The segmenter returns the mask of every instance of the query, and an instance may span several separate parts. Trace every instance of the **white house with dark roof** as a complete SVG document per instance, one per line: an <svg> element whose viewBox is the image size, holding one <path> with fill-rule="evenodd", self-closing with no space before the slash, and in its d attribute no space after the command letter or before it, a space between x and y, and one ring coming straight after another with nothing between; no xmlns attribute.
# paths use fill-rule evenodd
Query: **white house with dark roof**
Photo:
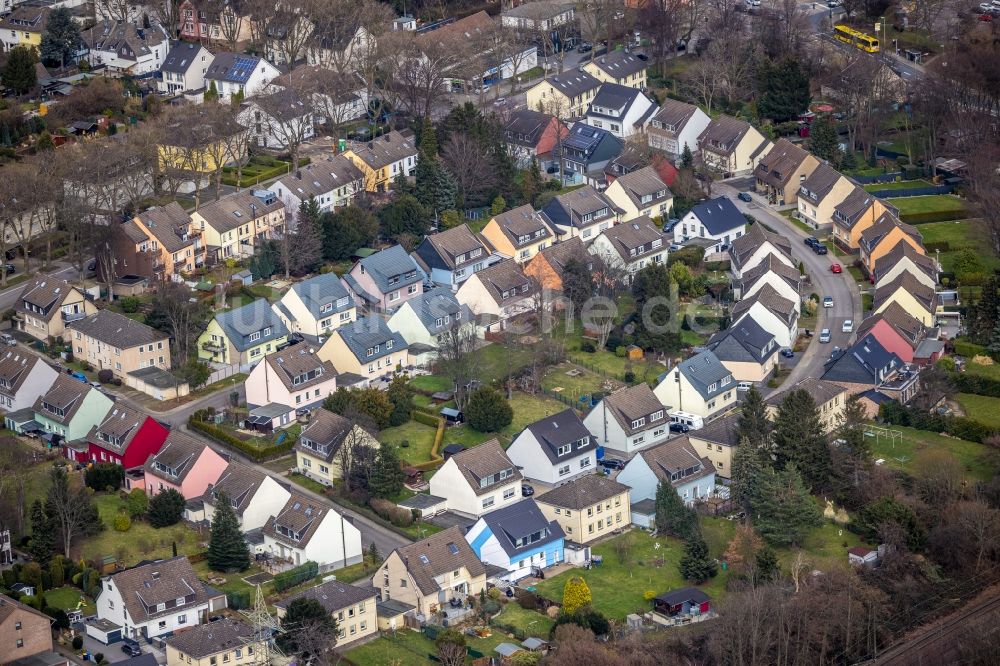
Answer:
<svg viewBox="0 0 1000 666"><path fill-rule="evenodd" d="M261 57L230 52L221 52L216 54L214 59L205 72L205 86L210 91L214 89L218 94L220 102L230 102L234 93L248 98L261 93L269 83L280 75L280 71L272 64Z"/></svg>
<svg viewBox="0 0 1000 666"><path fill-rule="evenodd" d="M656 104L637 88L611 83L603 83L592 100L586 112L585 122L594 127L607 130L619 138L627 138L641 131L657 108Z"/></svg>
<svg viewBox="0 0 1000 666"><path fill-rule="evenodd" d="M461 304L452 291L445 287L436 287L404 302L402 306L394 312L387 322L389 329L403 336L409 346L410 353L417 366L427 366L437 355L437 350L449 341L452 334L464 337L474 336L482 337L482 329L476 325L475 319L468 307Z"/></svg>
<svg viewBox="0 0 1000 666"><path fill-rule="evenodd" d="M94 67L104 65L110 73L138 76L150 74L159 70L164 62L169 48L168 34L160 24L153 21L149 27L144 28L129 21L104 20L98 22L90 29L82 31L81 37L89 49L88 58L90 65Z"/></svg>
<svg viewBox="0 0 1000 666"><path fill-rule="evenodd" d="M9 413L32 407L40 396L46 393L59 375L58 371L37 356L26 352L22 349L14 349L0 353L0 408Z"/></svg>
<svg viewBox="0 0 1000 666"><path fill-rule="evenodd" d="M798 322L800 311L800 305L798 300L793 301L784 297L769 285L765 285L752 295L736 303L731 310L732 326L745 317L750 317L765 330L772 334L780 347L793 347L798 335Z"/></svg>
<svg viewBox="0 0 1000 666"><path fill-rule="evenodd" d="M718 197L717 198L696 204L674 227L674 243L681 245L693 242L706 247L706 255L725 251L735 240L744 234L747 224L746 218L727 197Z"/></svg>
<svg viewBox="0 0 1000 666"><path fill-rule="evenodd" d="M339 278L333 272L317 276L295 284L272 306L277 316L289 331L302 334L309 340L322 343L332 331L357 319L357 309L353 299Z"/></svg>
<svg viewBox="0 0 1000 666"><path fill-rule="evenodd" d="M489 243L481 234L473 232L465 223L453 228L426 236L417 247L412 256L419 266L433 283L457 290L462 283L475 273L501 260Z"/></svg>
<svg viewBox="0 0 1000 666"><path fill-rule="evenodd" d="M360 530L328 505L306 497L299 493L292 493L281 509L268 519L262 530L263 543L253 548L256 553L267 553L271 558L297 566L309 561L316 562L322 571L330 571L361 562L363 557Z"/></svg>
<svg viewBox="0 0 1000 666"><path fill-rule="evenodd" d="M578 236L586 243L590 243L601 232L619 222L621 218L621 212L607 196L589 185L555 197L540 211L541 216L554 229L562 241Z"/></svg>
<svg viewBox="0 0 1000 666"><path fill-rule="evenodd" d="M605 83L610 83L641 90L646 87L648 61L641 58L624 49L610 51L605 55L596 57L583 65L581 69L592 76Z"/></svg>
<svg viewBox="0 0 1000 666"><path fill-rule="evenodd" d="M465 537L476 556L483 562L504 569L507 573L501 577L511 581L516 581L563 562L565 558L565 534L557 521L547 519L533 499L527 498L483 515L467 531Z"/></svg>
<svg viewBox="0 0 1000 666"><path fill-rule="evenodd" d="M356 304L374 312L392 312L409 300L417 297L423 292L423 277L416 263L400 245L395 245L363 258L352 266L351 270L342 277L342 281L355 298Z"/></svg>
<svg viewBox="0 0 1000 666"><path fill-rule="evenodd" d="M732 375L735 381L764 382L777 368L779 347L772 334L765 330L750 317L745 317L737 323L711 337L706 346Z"/></svg>
<svg viewBox="0 0 1000 666"><path fill-rule="evenodd" d="M630 457L640 450L657 444L669 436L669 420L667 411L648 384L642 383L624 388L604 397L583 419L584 424L600 445Z"/></svg>
<svg viewBox="0 0 1000 666"><path fill-rule="evenodd" d="M480 445L467 449L449 457L430 480L430 495L446 499L448 510L477 518L483 514L514 503L521 498L522 474L497 440L493 439Z"/></svg>
<svg viewBox="0 0 1000 666"><path fill-rule="evenodd" d="M174 43L160 67L161 77L157 82L158 91L162 94L173 95L191 92L204 92L205 86L205 75L214 60L215 56L202 45L192 42L181 41Z"/></svg>
<svg viewBox="0 0 1000 666"><path fill-rule="evenodd" d="M767 230L760 224L750 225L745 234L732 241L728 250L733 277L737 280L741 279L744 273L751 271L765 261L770 261L769 257L773 256L776 260L797 271L796 265L792 256L791 243L789 239Z"/></svg>
<svg viewBox="0 0 1000 666"><path fill-rule="evenodd" d="M661 376L657 385L653 392L659 402L666 406L669 412L683 412L700 416L706 420L735 406L737 396L736 386L732 372L720 361L712 351L706 350L681 362Z"/></svg>
<svg viewBox="0 0 1000 666"><path fill-rule="evenodd" d="M605 167L622 153L625 147L624 140L608 129L604 129L580 121L573 124L566 136L554 146L552 153L558 176L564 186L585 183L595 187L603 188L606 183Z"/></svg>
<svg viewBox="0 0 1000 666"><path fill-rule="evenodd" d="M563 483L582 474L592 473L596 466L597 441L573 409L567 409L554 415L546 417L526 426L515 438L507 450L507 454L527 478L550 484Z"/></svg>
<svg viewBox="0 0 1000 666"><path fill-rule="evenodd" d="M336 329L317 351L319 358L331 362L339 374L350 376L346 379L341 377L343 383L367 384L390 376L399 368L405 369L413 365L406 340L398 333L392 331L380 316L370 316L359 319L351 324Z"/></svg>
<svg viewBox="0 0 1000 666"><path fill-rule="evenodd" d="M652 264L666 263L669 240L650 218L642 216L609 228L597 236L589 248L590 253L599 257L608 266L615 267L624 272L626 283L630 282L638 271Z"/></svg>
<svg viewBox="0 0 1000 666"><path fill-rule="evenodd" d="M537 283L530 277L524 273L522 266L512 259L507 259L478 272L464 282L455 295L459 303L467 308L485 328L487 332L496 332L506 327L509 321L524 314L534 312L539 308L541 299Z"/></svg>
<svg viewBox="0 0 1000 666"><path fill-rule="evenodd" d="M676 159L682 155L686 146L693 155L698 152L698 138L711 122L711 118L697 106L668 98L663 102L656 114L652 116L647 127L648 144L650 148L664 152L670 157Z"/></svg>
<svg viewBox="0 0 1000 666"><path fill-rule="evenodd" d="M307 344L303 343L265 356L263 362L257 364L250 373L245 383L247 404L252 408L276 403L296 409L316 407L337 389L337 374L331 362L322 360Z"/></svg>
<svg viewBox="0 0 1000 666"><path fill-rule="evenodd" d="M752 296L765 285L769 285L785 298L797 302L806 288L804 277L799 273L798 269L788 264L788 260L781 255L768 253L761 262L751 269L742 271L741 278L732 282L734 298L738 300Z"/></svg>
<svg viewBox="0 0 1000 666"><path fill-rule="evenodd" d="M196 523L211 524L215 514L215 507L221 496L225 494L239 520L241 528L245 533L263 527L271 517L278 514L290 497L290 492L282 486L271 476L238 462L231 462L216 482L209 485L200 500L189 502L185 510L185 519Z"/></svg>
<svg viewBox="0 0 1000 666"><path fill-rule="evenodd" d="M356 195L364 189L364 174L348 159L342 155L335 155L320 159L314 159L311 163L283 176L270 186L284 204L286 209L286 217L295 218L302 202L313 199L321 212L333 211L353 203Z"/></svg>
<svg viewBox="0 0 1000 666"><path fill-rule="evenodd" d="M309 140L315 135L312 105L302 98L295 89L289 87L275 90L275 86L270 86L265 94L258 95L243 103L241 111L237 115L237 121L249 130L251 144L259 147L277 150L288 150L291 145Z"/></svg>
<svg viewBox="0 0 1000 666"><path fill-rule="evenodd" d="M275 603L276 613L279 619L284 617L290 604L299 599L312 599L320 603L327 612L336 620L339 630L337 644L338 648L379 633L376 612L376 603L381 594L369 585L362 587L335 580L328 580L317 586L301 591Z"/></svg>
<svg viewBox="0 0 1000 666"><path fill-rule="evenodd" d="M714 465L708 460L698 455L687 436L679 436L642 451L628 462L618 475L617 481L629 487L633 521L641 526L650 527L654 525L655 508L652 504L660 481L671 484L685 503L689 505L700 499L704 499L714 494L716 473Z"/></svg>
<svg viewBox="0 0 1000 666"><path fill-rule="evenodd" d="M621 218L624 223L639 217L667 217L673 205L673 196L667 185L662 179L654 166L650 165L617 177L609 186L604 194L622 211Z"/></svg>

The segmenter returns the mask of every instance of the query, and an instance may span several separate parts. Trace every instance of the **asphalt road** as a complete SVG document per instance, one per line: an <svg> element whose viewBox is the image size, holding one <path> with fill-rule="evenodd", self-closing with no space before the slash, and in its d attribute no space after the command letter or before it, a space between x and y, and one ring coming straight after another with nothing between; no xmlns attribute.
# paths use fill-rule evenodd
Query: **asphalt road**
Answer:
<svg viewBox="0 0 1000 666"><path fill-rule="evenodd" d="M846 268L842 274L831 273L832 262L844 263L832 253L825 255L817 255L802 242L810 236L781 215L766 206L761 198L754 196L754 201L749 203L739 200L736 195L745 188L741 187L740 178L732 182L715 183L713 195L721 195L729 197L743 213L749 214L791 239L794 259L802 261L811 280L811 290L822 299L830 295L834 300L834 306L830 308L819 307L815 334L805 352L798 354L799 358L788 378L783 382L786 387L806 377L820 378L823 373L823 365L828 359L835 347L846 348L855 338L854 333L842 333L842 324L847 319L852 319L856 328L861 320L861 298L859 289ZM827 344L818 343L819 331L828 327L831 332L831 342Z"/></svg>
<svg viewBox="0 0 1000 666"><path fill-rule="evenodd" d="M23 283L7 288L0 292L0 310L5 310L14 306L18 296L24 287ZM53 271L45 274L54 277L65 279L75 277L76 269L68 265L67 267L57 268ZM15 262L20 266L20 262Z"/></svg>

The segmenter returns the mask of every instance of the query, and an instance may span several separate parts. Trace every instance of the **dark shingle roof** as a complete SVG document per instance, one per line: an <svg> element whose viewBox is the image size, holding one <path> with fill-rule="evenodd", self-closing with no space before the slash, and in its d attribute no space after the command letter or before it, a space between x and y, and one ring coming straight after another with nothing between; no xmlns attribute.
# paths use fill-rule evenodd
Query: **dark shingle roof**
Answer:
<svg viewBox="0 0 1000 666"><path fill-rule="evenodd" d="M553 244L540 251L540 255L544 257L553 270L561 275L562 271L568 262L574 258L587 263L589 255L585 249L581 238L578 236L565 241Z"/></svg>
<svg viewBox="0 0 1000 666"><path fill-rule="evenodd" d="M146 461L144 468L146 473L165 478L176 484L181 484L195 464L207 445L180 430L172 429L168 435L161 448Z"/></svg>
<svg viewBox="0 0 1000 666"><path fill-rule="evenodd" d="M802 277L797 269L780 260L774 253L769 253L758 265L742 274L739 282L743 294L747 293L759 280L772 273L779 277L798 293L802 283Z"/></svg>
<svg viewBox="0 0 1000 666"><path fill-rule="evenodd" d="M833 222L844 229L849 230L858 222L860 218L871 206L876 198L860 186L856 186L846 198L834 206Z"/></svg>
<svg viewBox="0 0 1000 666"><path fill-rule="evenodd" d="M650 448L640 451L639 454L658 479L669 482L676 486L714 473L714 467L711 462L699 456L690 441L688 435L670 438L662 443ZM671 479L672 474L679 473L697 466L702 468L686 476L681 476L676 480Z"/></svg>
<svg viewBox="0 0 1000 666"><path fill-rule="evenodd" d="M533 296L531 287L532 279L524 274L522 266L513 259L508 259L492 265L476 273L473 279L478 279L497 304L502 305Z"/></svg>
<svg viewBox="0 0 1000 666"><path fill-rule="evenodd" d="M98 22L91 28L82 32L81 36L86 44L93 50L108 52L115 52L118 57L136 62L139 56L144 56L150 54L152 48L157 47L166 41L166 36L158 24L154 23L148 28L140 29L132 22L103 20Z"/></svg>
<svg viewBox="0 0 1000 666"><path fill-rule="evenodd" d="M670 198L672 194L667 186L660 177L655 167L650 165L620 176L614 181L620 185L635 206L640 207L655 205ZM650 195L654 198L644 204L641 199L643 195Z"/></svg>
<svg viewBox="0 0 1000 666"><path fill-rule="evenodd" d="M292 492L282 509L275 516L271 516L262 529L264 534L292 548L300 549L306 548L321 524L331 509L327 506L296 492Z"/></svg>
<svg viewBox="0 0 1000 666"><path fill-rule="evenodd" d="M721 115L711 121L698 138L698 144L703 150L708 149L718 154L728 155L735 149L741 139L751 128L748 122L725 115Z"/></svg>
<svg viewBox="0 0 1000 666"><path fill-rule="evenodd" d="M241 620L229 616L218 621L197 625L173 635L166 639L166 643L184 655L194 659L201 659L224 652L232 651L238 648L243 648L252 642L253 628Z"/></svg>
<svg viewBox="0 0 1000 666"><path fill-rule="evenodd" d="M166 72L182 74L186 73L191 66L196 62L199 55L204 48L199 44L188 42L180 41L175 43L168 53L161 68L161 72Z"/></svg>
<svg viewBox="0 0 1000 666"><path fill-rule="evenodd" d="M205 75L206 79L223 81L240 84L246 84L255 70L264 59L255 56L228 52L216 53L212 63L208 68Z"/></svg>
<svg viewBox="0 0 1000 666"><path fill-rule="evenodd" d="M308 279L292 286L292 290L297 294L310 313L317 319L349 309L354 305L347 290L335 273L331 272ZM323 307L329 305L333 308L326 312L322 311Z"/></svg>
<svg viewBox="0 0 1000 666"><path fill-rule="evenodd" d="M253 468L237 462L230 462L225 470L214 484L210 484L203 496L204 501L210 504L214 504L220 494L225 493L229 500L237 505L233 507L238 516L242 514L257 491L266 479L265 474Z"/></svg>
<svg viewBox="0 0 1000 666"><path fill-rule="evenodd" d="M741 415L737 412L721 418L716 419L708 423L701 429L688 433L689 438L731 447L739 446L738 426Z"/></svg>
<svg viewBox="0 0 1000 666"><path fill-rule="evenodd" d="M873 276L876 283L894 267L906 258L917 268L937 282L937 265L935 260L920 253L908 243L903 242L896 245L892 250L875 261Z"/></svg>
<svg viewBox="0 0 1000 666"><path fill-rule="evenodd" d="M860 241L861 247L870 253L875 248L897 227L902 231L920 243L922 242L922 236L916 227L902 222L891 212L885 211L874 224L862 233Z"/></svg>
<svg viewBox="0 0 1000 666"><path fill-rule="evenodd" d="M627 265L663 248L664 235L648 216L643 215L630 221L615 225L602 232L603 235L619 255L623 262ZM661 241L657 245L656 241Z"/></svg>
<svg viewBox="0 0 1000 666"><path fill-rule="evenodd" d="M235 346L238 351L245 351L251 347L287 336L288 332L284 324L271 307L266 299L261 298L243 306L229 311L216 314L215 319L226 333L228 340ZM249 335L260 332L260 339L250 341ZM270 328L270 333L265 335L263 331Z"/></svg>
<svg viewBox="0 0 1000 666"><path fill-rule="evenodd" d="M436 233L426 237L417 248L416 253L432 268L438 268L450 270L461 268L478 261L485 261L491 254L490 248L479 234L472 232L466 223L447 230ZM474 256L470 254L479 249L481 254ZM456 261L456 257L465 255L461 261Z"/></svg>
<svg viewBox="0 0 1000 666"><path fill-rule="evenodd" d="M725 367L711 350L706 350L685 360L678 364L677 368L694 387L704 399L708 399L726 390L726 386L730 385L732 381L732 372ZM715 384L715 390L710 389Z"/></svg>
<svg viewBox="0 0 1000 666"><path fill-rule="evenodd" d="M622 78L643 71L648 66L648 62L641 59L626 50L617 50L609 52L607 55L595 58L592 63L607 74L615 78Z"/></svg>
<svg viewBox="0 0 1000 666"><path fill-rule="evenodd" d="M354 427L351 421L346 418L325 409L316 409L312 413L310 422L303 428L294 448L310 455L323 457L328 462L333 460L334 456L339 452L340 447ZM306 441L315 443L320 450L305 445Z"/></svg>
<svg viewBox="0 0 1000 666"><path fill-rule="evenodd" d="M408 157L416 157L418 152L412 137L406 137L397 131L393 130L368 142L355 142L348 148L371 168L376 171L392 164L403 160Z"/></svg>
<svg viewBox="0 0 1000 666"><path fill-rule="evenodd" d="M30 279L18 297L15 308L16 312L28 312L34 317L40 317L50 322L60 311L58 306L74 288L67 281L44 275L39 275ZM42 310L42 312L30 310L25 306L25 302Z"/></svg>
<svg viewBox="0 0 1000 666"><path fill-rule="evenodd" d="M165 206L157 206L140 213L137 217L155 238L164 249L171 253L177 252L194 244L194 238L189 236L191 221L190 217L177 202L171 202Z"/></svg>
<svg viewBox="0 0 1000 666"><path fill-rule="evenodd" d="M751 296L736 303L732 310L732 318L734 322L739 321L742 316L749 311L754 304L758 302L775 315L789 327L798 315L798 307L796 303L780 295L770 284L766 284Z"/></svg>
<svg viewBox="0 0 1000 666"><path fill-rule="evenodd" d="M123 404L116 404L106 415L102 421L93 427L88 435L88 440L103 448L123 454L149 416Z"/></svg>
<svg viewBox="0 0 1000 666"><path fill-rule="evenodd" d="M362 273L367 272L372 278L379 289L383 294L420 282L422 278L416 264L406 251L399 245L395 245L361 259L359 263ZM394 283L389 283L394 277L398 281Z"/></svg>
<svg viewBox="0 0 1000 666"><path fill-rule="evenodd" d="M551 85L557 90L572 100L574 98L601 86L601 81L587 73L583 71L575 70L549 77L544 81Z"/></svg>
<svg viewBox="0 0 1000 666"><path fill-rule="evenodd" d="M577 455L595 449L597 445L597 441L590 433L577 414L573 409L567 409L554 415L545 417L526 426L525 430L531 433L538 442L549 461L554 464L569 455ZM573 449L562 456L557 455L557 449L562 446L574 444Z"/></svg>
<svg viewBox="0 0 1000 666"><path fill-rule="evenodd" d="M807 200L814 205L819 204L833 188L842 177L841 173L825 162L821 162L816 168L800 185L798 196Z"/></svg>
<svg viewBox="0 0 1000 666"><path fill-rule="evenodd" d="M552 236L551 232L538 213L537 214L529 203L497 215L492 218L497 224L500 230L515 248L539 242Z"/></svg>
<svg viewBox="0 0 1000 666"><path fill-rule="evenodd" d="M747 219L727 197L719 197L694 205L690 212L694 214L700 222L713 235L718 235L729 231L743 229L747 224Z"/></svg>
<svg viewBox="0 0 1000 666"><path fill-rule="evenodd" d="M656 397L649 385L644 382L633 386L621 389L605 397L603 401L608 410L614 417L627 435L631 435L648 429L654 425L665 421L650 422L648 417L657 412L664 412L664 407ZM632 428L632 423L639 419L645 419L646 423L636 428Z"/></svg>
<svg viewBox="0 0 1000 666"><path fill-rule="evenodd" d="M642 93L638 89L613 83L603 83L598 90L588 109L588 115L618 119L623 118L627 111ZM603 109L598 112L598 108Z"/></svg>
<svg viewBox="0 0 1000 666"><path fill-rule="evenodd" d="M846 391L843 387L834 382L808 377L788 387L782 387L782 391L771 394L766 400L768 404L778 406L791 391L802 390L809 394L817 406L821 406Z"/></svg>
<svg viewBox="0 0 1000 666"><path fill-rule="evenodd" d="M484 521L506 554L513 560L520 554L535 550L545 545L564 538L565 535L560 525L555 521L548 521L533 499L527 498L483 515L480 520ZM547 532L540 541L528 543L526 539L523 545L517 545L516 541L538 531Z"/></svg>
<svg viewBox="0 0 1000 666"><path fill-rule="evenodd" d="M529 109L520 109L513 113L504 128L505 137L508 142L533 147L538 144L545 130L555 120L553 115Z"/></svg>
<svg viewBox="0 0 1000 666"><path fill-rule="evenodd" d="M737 268L741 267L746 260L750 258L759 247L765 243L769 243L787 257L791 259L791 244L788 239L766 230L762 224L756 223L749 226L745 234L733 240L730 245L729 252L731 260Z"/></svg>
<svg viewBox="0 0 1000 666"><path fill-rule="evenodd" d="M234 193L207 204L195 211L209 225L220 234L224 233L246 224L251 224L258 218L283 209L284 205L278 198L268 191L264 190L265 196L259 196L255 194L256 190L245 190L240 192Z"/></svg>
<svg viewBox="0 0 1000 666"><path fill-rule="evenodd" d="M0 353L0 395L15 396L31 373L37 363L42 363L41 358L17 349Z"/></svg>
<svg viewBox="0 0 1000 666"><path fill-rule="evenodd" d="M923 324L909 313L897 302L891 302L882 312L869 316L858 326L856 333L859 339L863 337L880 321L884 321L890 326L914 348L918 345L924 336L925 328Z"/></svg>
<svg viewBox="0 0 1000 666"><path fill-rule="evenodd" d="M460 528L454 526L415 543L399 548L395 552L399 555L418 588L425 595L435 593L442 589L434 579L442 574L450 573L464 566L469 572L470 576L475 577L485 575L486 571L483 564L475 554L465 539Z"/></svg>
<svg viewBox="0 0 1000 666"><path fill-rule="evenodd" d="M659 110L652 118L651 125L656 131L675 137L683 128L698 109L694 105L668 98L663 101ZM667 126L676 128L668 131Z"/></svg>
<svg viewBox="0 0 1000 666"><path fill-rule="evenodd" d="M112 347L120 349L127 349L154 342L165 340L169 337L164 333L144 324L125 316L109 310L100 310L96 313L68 323L66 327L72 329Z"/></svg>
<svg viewBox="0 0 1000 666"><path fill-rule="evenodd" d="M208 601L208 594L203 583L198 579L187 557L179 556L169 559L147 563L113 574L110 577L121 594L124 604L133 623L144 622L166 614L176 614L178 610L176 607L156 612L157 604L188 597L193 599L184 606L190 606ZM150 607L154 610L148 613L146 607Z"/></svg>
<svg viewBox="0 0 1000 666"><path fill-rule="evenodd" d="M278 183L284 186L287 190L298 198L304 200L310 197L318 198L344 186L363 181L364 174L348 159L341 154L328 157L324 160L317 160L281 178Z"/></svg>
<svg viewBox="0 0 1000 666"><path fill-rule="evenodd" d="M773 146L771 150L760 160L755 168L755 175L763 182L773 186L783 188L793 178L800 166L811 156L806 150L792 143L787 138L780 138Z"/></svg>
<svg viewBox="0 0 1000 666"><path fill-rule="evenodd" d="M893 371L903 365L901 359L894 353L883 347L873 335L868 334L851 346L825 363L822 379L829 381L878 385Z"/></svg>
<svg viewBox="0 0 1000 666"><path fill-rule="evenodd" d="M89 393L95 389L86 383L79 381L64 374L60 374L46 393L38 398L33 407L35 411L54 421L65 425L70 423ZM62 416L48 409L46 405L62 410Z"/></svg>
<svg viewBox="0 0 1000 666"><path fill-rule="evenodd" d="M453 461L470 486L477 495L491 492L498 485L506 485L522 479L522 476L497 439L492 439L482 444L467 449L451 456L448 461ZM503 479L499 479L485 487L481 487L481 480L497 474L504 470L511 470L510 474Z"/></svg>
<svg viewBox="0 0 1000 666"><path fill-rule="evenodd" d="M471 319L471 314L466 307L460 304L452 291L446 287L440 287L424 292L418 296L408 300L404 306L412 309L429 333L436 335L450 330L458 323L467 319Z"/></svg>
<svg viewBox="0 0 1000 666"><path fill-rule="evenodd" d="M594 224L612 217L616 210L615 206L604 194L599 192L589 184L576 190L555 197L542 209L541 214L550 222L561 227L574 226L580 228ZM587 222L582 221L585 214L593 214L606 208L609 215L599 218L595 218Z"/></svg>
<svg viewBox="0 0 1000 666"><path fill-rule="evenodd" d="M938 298L934 289L921 282L908 272L903 272L891 282L876 289L873 301L873 309L877 310L888 301L894 301L895 294L900 289L909 294L920 303L932 314L937 310Z"/></svg>
<svg viewBox="0 0 1000 666"><path fill-rule="evenodd" d="M545 493L537 498L537 502L559 507L580 510L628 491L629 487L611 479L602 474L589 474L573 480Z"/></svg>
<svg viewBox="0 0 1000 666"><path fill-rule="evenodd" d="M334 580L330 580L312 588L308 589L276 602L275 606L286 609L293 601L303 598L314 599L320 603L328 612L333 613L353 605L373 599L379 596L372 587L360 587Z"/></svg>
<svg viewBox="0 0 1000 666"><path fill-rule="evenodd" d="M745 362L763 364L779 350L773 335L765 330L754 320L750 317L745 317L728 328L717 333L708 341L707 346L720 361Z"/></svg>
<svg viewBox="0 0 1000 666"><path fill-rule="evenodd" d="M340 337L360 363L366 364L390 354L407 350L407 344L404 338L398 333L391 331L385 321L379 316L367 316L359 319L352 323L340 327L333 333ZM372 349L372 354L368 355L368 349Z"/></svg>
<svg viewBox="0 0 1000 666"><path fill-rule="evenodd" d="M300 344L264 357L264 361L272 368L286 389L290 391L300 391L329 380L337 374L331 361L320 359L316 353L311 351L304 345ZM294 378L300 378L299 384L294 383Z"/></svg>

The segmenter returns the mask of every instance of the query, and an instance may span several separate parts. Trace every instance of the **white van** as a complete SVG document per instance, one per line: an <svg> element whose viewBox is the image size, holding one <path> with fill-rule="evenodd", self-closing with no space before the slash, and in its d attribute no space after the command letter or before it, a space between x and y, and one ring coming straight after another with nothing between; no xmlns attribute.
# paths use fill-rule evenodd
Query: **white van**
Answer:
<svg viewBox="0 0 1000 666"><path fill-rule="evenodd" d="M687 426L691 430L697 430L704 427L704 421L701 416L681 411L677 411L670 414L670 420L672 424L679 424Z"/></svg>

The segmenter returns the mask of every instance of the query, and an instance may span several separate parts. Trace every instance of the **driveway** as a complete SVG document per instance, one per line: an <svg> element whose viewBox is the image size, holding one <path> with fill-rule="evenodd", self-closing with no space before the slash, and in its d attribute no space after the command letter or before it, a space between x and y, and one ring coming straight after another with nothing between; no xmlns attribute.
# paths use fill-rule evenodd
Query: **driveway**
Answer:
<svg viewBox="0 0 1000 666"><path fill-rule="evenodd" d="M838 274L831 273L830 268L833 262L845 263L833 255L816 255L803 242L809 235L786 218L767 207L755 194L752 202L743 202L735 196L744 189L741 179L736 188L728 181L714 184L715 194L729 197L741 212L751 215L792 240L793 259L802 261L812 281L811 291L816 293L820 298L816 327L817 333L805 351L801 353L789 376L785 379L783 386L787 387L807 377L820 378L823 373L823 365L828 359L834 347L846 348L854 339L854 334L846 334L840 330L845 319L853 319L856 328L861 322L861 298L859 290L848 271ZM828 327L831 332L831 343L822 345L818 341L818 331ZM829 296L834 299L834 308L822 308L822 299ZM765 394L774 392L765 388Z"/></svg>

